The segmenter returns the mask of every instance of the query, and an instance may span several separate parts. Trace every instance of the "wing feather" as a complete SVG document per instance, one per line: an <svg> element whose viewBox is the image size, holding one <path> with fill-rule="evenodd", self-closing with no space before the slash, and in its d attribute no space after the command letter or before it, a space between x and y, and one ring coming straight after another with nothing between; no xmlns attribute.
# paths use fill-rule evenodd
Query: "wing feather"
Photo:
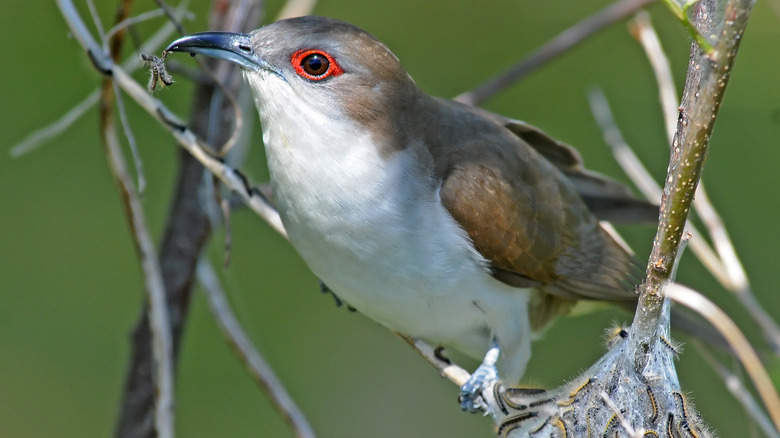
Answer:
<svg viewBox="0 0 780 438"><path fill-rule="evenodd" d="M433 146L451 149L444 154L431 151L438 169L442 169L441 202L470 237L477 251L490 262L495 277L508 284L520 287L533 287L565 299L595 299L617 301L635 299L632 287L637 278L635 260L602 227L566 174L546 157L557 156L561 162L568 162L571 169L582 166L578 156L563 148L549 145L544 155L500 123L486 119L482 111L453 105L450 118L462 122L458 129L470 128L471 134L460 136L453 143Z"/></svg>

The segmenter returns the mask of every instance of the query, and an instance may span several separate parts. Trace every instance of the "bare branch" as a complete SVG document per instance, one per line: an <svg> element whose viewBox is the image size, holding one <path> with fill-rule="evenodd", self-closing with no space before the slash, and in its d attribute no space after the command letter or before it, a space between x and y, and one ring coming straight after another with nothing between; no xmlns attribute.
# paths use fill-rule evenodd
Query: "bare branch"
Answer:
<svg viewBox="0 0 780 438"><path fill-rule="evenodd" d="M197 262L211 233L211 223L205 210L209 208L210 202L204 195L204 183L210 182L211 177L191 154L181 151L179 155L179 170L160 250L160 258L170 311L175 355L182 338L187 317ZM133 331L131 349L120 412L116 427L116 436L120 438L153 438L154 432L149 426L155 391L149 379L151 356L149 326L142 314ZM213 151L219 151L218 145L229 143L234 128L240 128L240 121L231 125L231 117L221 117L237 107L226 103L225 95L233 95L241 85L240 72L236 69L220 68L213 80L198 83L194 90L194 99L190 119L193 131L188 133L192 139L203 138L209 143L198 144ZM211 29L245 32L256 27L261 11L261 0L242 0L228 3L214 0L210 14ZM133 82L125 72L111 72L118 84ZM164 107L152 116L164 117L171 114ZM151 97L144 91L134 97ZM169 125L168 127L178 131L186 128ZM133 92L140 91L134 82ZM175 118L167 121L174 124Z"/></svg>
<svg viewBox="0 0 780 438"><path fill-rule="evenodd" d="M250 373L265 392L278 412L286 421L297 437L304 438L313 438L315 435L304 415L287 392L282 383L275 374L270 366L256 349L232 311L223 291L216 273L208 261L201 259L198 263L197 271L198 279L202 286L212 313L237 356L241 359Z"/></svg>
<svg viewBox="0 0 780 438"><path fill-rule="evenodd" d="M736 295L738 299L760 326L764 335L776 354L780 354L780 327L758 302L753 293L744 269L722 220L711 202L704 185L700 183L694 201L694 207L705 225L720 259L719 267L705 263L710 271L722 285ZM659 93L670 143L674 134L674 127L677 117L677 97L668 61L664 53L648 15L640 12L632 22L632 32L642 45L649 59L658 82ZM703 239L692 241L691 247L698 257L702 251L713 252Z"/></svg>
<svg viewBox="0 0 780 438"><path fill-rule="evenodd" d="M466 383L470 378L470 374L462 368L448 361L441 358L440 354L437 354L437 350L425 342L415 338L396 332L394 333L405 341L421 355L425 359L432 365L439 370L441 375L449 380L459 387Z"/></svg>
<svg viewBox="0 0 780 438"><path fill-rule="evenodd" d="M672 142L676 128L678 98L669 61L661 45L660 40L651 22L649 13L640 10L629 23L630 32L641 44L650 62L658 86L660 103L669 144Z"/></svg>
<svg viewBox="0 0 780 438"><path fill-rule="evenodd" d="M727 389L739 402L744 407L746 414L753 418L753 419L767 436L771 438L780 438L780 433L774 426L761 407L752 396L750 392L744 385L740 377L735 374L719 361L702 345L698 349L704 358L717 373L719 374Z"/></svg>
<svg viewBox="0 0 780 438"><path fill-rule="evenodd" d="M128 172L113 125L104 126L103 134L110 165L125 199L125 205L136 245L138 251L150 304L149 321L153 339L152 348L154 355L154 363L155 385L157 392L155 407L155 423L158 436L162 438L174 437L173 426L173 345L164 286L154 243L147 227L142 205Z"/></svg>
<svg viewBox="0 0 780 438"><path fill-rule="evenodd" d="M725 16L718 22L718 11L713 1L703 1L697 4L694 22L701 32L715 41L715 51L712 58L694 43L691 49L690 64L678 120L677 130L672 146L667 178L661 201L660 218L652 252L646 269L647 277L641 293L633 327L635 336L631 338L636 347L636 364L638 369L643 368L648 358L645 354L646 348L655 336L661 316L663 297L663 289L674 276L673 270L678 257L687 218L701 175L708 149L709 141L730 73L753 2L749 0L729 0L724 11Z"/></svg>
<svg viewBox="0 0 780 438"><path fill-rule="evenodd" d="M267 221L279 234L286 236L286 232L275 209L271 204L260 192L253 189L243 175L237 171L226 166L218 159L214 158L208 153L192 131L187 128L163 103L151 96L120 67L112 63L102 55L99 47L94 39L90 35L74 8L70 0L58 0L58 4L63 8L63 14L67 19L75 38L84 46L100 70L111 74L123 90L145 110L162 124L184 148L220 179L228 188L236 192L254 212Z"/></svg>
<svg viewBox="0 0 780 438"><path fill-rule="evenodd" d="M712 204L704 186L699 186L694 203L696 211L706 227L725 268L723 272L727 277L729 281L723 284L726 288L735 294L740 303L744 306L761 329L764 336L776 355L780 355L780 328L773 318L767 313L758 301L754 294L743 266L737 254L731 239L721 218Z"/></svg>
<svg viewBox="0 0 780 438"><path fill-rule="evenodd" d="M149 325L152 341L154 386L156 390L154 424L157 435L162 438L174 438L173 344L164 284L155 246L149 233L141 201L129 175L113 120L113 103L118 96L114 93L116 83L107 75L102 82L100 98L100 111L101 133L109 164L122 195L127 217L135 242L144 276L149 302ZM117 58L124 40L125 31L121 29L108 41L104 41L104 47L110 46L110 54L103 54L106 60L113 60ZM120 22L130 15L132 0L121 1L117 14L116 21ZM103 34L94 6L88 1L99 34Z"/></svg>
<svg viewBox="0 0 780 438"><path fill-rule="evenodd" d="M67 112L59 119L53 123L42 128L32 133L19 143L13 146L10 150L11 157L18 157L36 149L48 141L58 136L71 126L98 102L100 94L97 89L91 93L82 101Z"/></svg>
<svg viewBox="0 0 780 438"><path fill-rule="evenodd" d="M99 37L104 46L107 47L107 41L106 34L104 30L98 13L93 1L91 0L86 0L87 6Z"/></svg>
<svg viewBox="0 0 780 438"><path fill-rule="evenodd" d="M738 327L723 311L703 295L691 289L676 283L672 283L666 286L663 293L667 297L695 311L717 328L727 341L746 370L763 401L776 428L780 431L780 399L772 381L763 366L758 356Z"/></svg>
<svg viewBox="0 0 780 438"><path fill-rule="evenodd" d="M231 190L237 193L252 210L272 226L275 231L286 237L286 233L277 212L270 202L258 191L252 188L246 179L240 172L225 165L218 159L211 156L196 137L193 132L188 129L158 100L147 94L144 89L122 70L116 66L112 66L111 70L116 80L125 92L166 127L178 142L183 147L215 175Z"/></svg>
<svg viewBox="0 0 780 438"><path fill-rule="evenodd" d="M747 280L720 219L706 196L705 188L700 185L697 190L694 205L702 217L710 217L717 222L706 225L714 242L719 234L721 243L725 243L731 252L731 257L726 258L723 251L719 250L720 259L703 238L690 241L693 251L722 285L733 292L739 294L740 277L743 284L747 286ZM676 94L668 62L647 14L641 12L632 22L631 32L640 41L650 61L657 79L667 132L671 129L670 143L674 132L673 125L677 116ZM659 199L661 189L653 188L654 182L625 142L616 127L606 100L600 90L593 90L590 94L591 107L604 133L605 139L628 174L641 187L651 187L644 191L649 199ZM735 375L727 375L728 371L708 353L702 349L705 356L722 376L730 390L746 408L748 412L770 436L778 435L749 394L745 391L738 393L733 389L735 382L739 383ZM760 313L765 313L756 302L760 312L751 312L756 320L760 320ZM698 231L689 223L688 228L698 235ZM653 194L656 189L658 194Z"/></svg>
<svg viewBox="0 0 780 438"><path fill-rule="evenodd" d="M176 29L180 35L186 34L186 31L181 23L181 18L177 16L177 15L164 0L154 0L160 8L168 18L171 23L176 27ZM188 3L188 0L185 2Z"/></svg>
<svg viewBox="0 0 780 438"><path fill-rule="evenodd" d="M128 18L120 22L111 28L106 34L105 38L111 38L118 32L145 21L162 16L165 12L161 9L154 10L148 11L133 17Z"/></svg>
<svg viewBox="0 0 780 438"><path fill-rule="evenodd" d="M473 90L456 96L454 100L471 105L478 105L524 77L539 67L582 42L605 27L622 19L639 9L653 2L655 0L621 0L611 4L602 10L584 19L561 33L505 72L487 81Z"/></svg>
<svg viewBox="0 0 780 438"><path fill-rule="evenodd" d="M593 115L603 134L605 142L610 148L613 155L620 166L647 199L654 202L661 198L662 190L624 139L620 130L616 124L606 98L600 89L593 87L589 93L589 101ZM714 251L704 239L694 239L689 242L690 247L702 263L721 284L729 284L729 279L725 272L725 267ZM695 226L691 224L686 225L694 235L701 235Z"/></svg>
<svg viewBox="0 0 780 438"><path fill-rule="evenodd" d="M112 81L112 85L114 88L114 96L116 100L117 111L119 115L120 121L133 158L137 177L137 187L138 193L142 196L145 190L146 184L143 168L143 161L140 155L135 138L130 127L129 120L126 114L124 103L118 86Z"/></svg>
<svg viewBox="0 0 780 438"><path fill-rule="evenodd" d="M71 126L99 101L100 91L96 89L59 119L53 123L35 131L10 149L10 156L15 157L23 155L36 149L48 141L56 137ZM169 22L164 25L142 45L139 52L153 52L162 45L164 41L168 40L174 29L173 25ZM131 73L141 65L137 56L131 55L122 63L122 68ZM180 18L185 16L186 10L180 5L175 11L176 16Z"/></svg>

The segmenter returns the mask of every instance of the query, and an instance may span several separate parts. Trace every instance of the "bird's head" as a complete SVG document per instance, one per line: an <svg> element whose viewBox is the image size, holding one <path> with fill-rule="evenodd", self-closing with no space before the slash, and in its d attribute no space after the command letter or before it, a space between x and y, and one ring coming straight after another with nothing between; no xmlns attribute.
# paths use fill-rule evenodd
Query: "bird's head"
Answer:
<svg viewBox="0 0 780 438"><path fill-rule="evenodd" d="M318 114L328 119L343 119L347 117L359 122L371 124L385 117L390 110L402 110L406 103L415 100L416 86L402 67L398 59L384 44L368 33L350 24L334 19L315 16L306 16L275 22L249 33L208 32L193 34L176 40L166 48L166 52L184 52L209 56L229 61L241 66L254 94L261 112L267 111L271 114L278 111L301 111Z"/></svg>

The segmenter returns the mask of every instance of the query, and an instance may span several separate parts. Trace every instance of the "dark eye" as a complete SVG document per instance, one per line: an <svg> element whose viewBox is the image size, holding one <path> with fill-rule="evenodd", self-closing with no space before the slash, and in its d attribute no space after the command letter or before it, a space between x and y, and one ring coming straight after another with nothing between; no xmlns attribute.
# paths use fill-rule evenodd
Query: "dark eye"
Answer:
<svg viewBox="0 0 780 438"><path fill-rule="evenodd" d="M301 66L305 72L313 76L318 76L322 75L327 71L330 66L328 59L321 55L316 53L308 55L301 61Z"/></svg>
<svg viewBox="0 0 780 438"><path fill-rule="evenodd" d="M326 52L319 50L310 49L308 50L300 50L292 55L291 59L291 63L298 75L310 80L321 80L331 76L337 76L343 73L343 71L333 57Z"/></svg>

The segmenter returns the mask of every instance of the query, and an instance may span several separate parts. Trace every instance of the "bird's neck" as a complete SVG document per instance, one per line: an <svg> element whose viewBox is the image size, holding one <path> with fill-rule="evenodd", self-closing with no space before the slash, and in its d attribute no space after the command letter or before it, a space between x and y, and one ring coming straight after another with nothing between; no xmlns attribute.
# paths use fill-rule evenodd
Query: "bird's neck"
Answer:
<svg viewBox="0 0 780 438"><path fill-rule="evenodd" d="M422 153L426 147L411 136L405 136L400 140L390 137L391 132L368 129L365 124L343 113L333 117L294 99L268 100L267 96L285 95L266 89L261 98L256 100L260 116L269 169L279 211L292 240L321 238L334 239L345 239L344 245L350 245L349 239L372 239L383 226L386 233L404 229L407 218L418 216L412 210L428 204L416 202L421 199L432 200L436 190L429 164ZM374 126L388 126L385 120L375 119Z"/></svg>

